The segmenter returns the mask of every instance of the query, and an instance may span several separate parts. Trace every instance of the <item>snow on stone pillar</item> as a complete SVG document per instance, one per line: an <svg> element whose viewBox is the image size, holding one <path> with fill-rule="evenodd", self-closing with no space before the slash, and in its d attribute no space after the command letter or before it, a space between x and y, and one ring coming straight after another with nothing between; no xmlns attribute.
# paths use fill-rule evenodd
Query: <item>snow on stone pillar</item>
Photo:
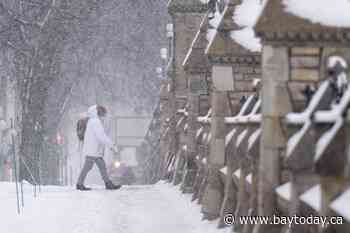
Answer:
<svg viewBox="0 0 350 233"><path fill-rule="evenodd" d="M260 150L259 181L258 216L273 216L277 211L277 200L275 192L275 188L280 184L281 169L280 162L281 151L285 149L286 143L286 139L282 131L281 118L293 109L287 93L287 82L289 78L288 55L288 50L284 47L274 47L266 45L263 49L262 62L262 132ZM266 233L274 232L276 226L268 225L257 225L254 230L255 233L267 232Z"/></svg>
<svg viewBox="0 0 350 233"><path fill-rule="evenodd" d="M206 218L210 219L214 219L220 216L221 205L224 197L224 185L220 177L220 170L225 164L225 143L226 131L225 118L228 114L227 90L233 90L233 85L232 66L220 66L214 65L212 79L213 77L214 90L212 94L212 109L211 132L212 137L210 145L210 151L208 164L209 170L208 184L205 191L202 210Z"/></svg>

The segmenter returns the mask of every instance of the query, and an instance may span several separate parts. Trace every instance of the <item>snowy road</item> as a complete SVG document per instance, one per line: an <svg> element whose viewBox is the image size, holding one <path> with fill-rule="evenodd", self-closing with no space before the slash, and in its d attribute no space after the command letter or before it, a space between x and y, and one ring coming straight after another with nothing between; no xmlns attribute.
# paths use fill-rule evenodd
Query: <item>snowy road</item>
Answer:
<svg viewBox="0 0 350 233"><path fill-rule="evenodd" d="M96 189L90 192L78 192L71 188L53 187L44 187L38 198L34 199L32 193L30 186L25 186L25 207L21 216L17 216L16 211L15 185L6 183L0 183L0 232L7 233L180 233L225 233L229 230L219 230L215 228L215 223L202 222L200 214L200 206L190 202L190 196L181 194L175 187L162 183L152 186L134 186L124 187L120 190L116 191L106 191L102 189Z"/></svg>

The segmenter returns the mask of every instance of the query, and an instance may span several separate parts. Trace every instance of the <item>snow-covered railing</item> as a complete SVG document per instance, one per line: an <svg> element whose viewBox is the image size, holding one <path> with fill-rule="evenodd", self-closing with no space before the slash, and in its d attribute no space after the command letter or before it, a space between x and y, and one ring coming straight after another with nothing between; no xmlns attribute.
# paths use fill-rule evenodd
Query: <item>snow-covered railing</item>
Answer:
<svg viewBox="0 0 350 233"><path fill-rule="evenodd" d="M184 122L185 121L185 117L184 116L180 118L177 122L176 127L177 129L181 127L181 126Z"/></svg>
<svg viewBox="0 0 350 233"><path fill-rule="evenodd" d="M316 162L319 160L326 150L330 143L334 140L336 135L339 131L344 125L345 121L344 117L347 113L350 103L350 88L348 88L343 95L340 100L338 104L334 104L331 109L332 110L326 111L319 111L315 113L314 121L317 123L323 123L332 124L331 128L324 133L319 139L316 145L316 148L314 160ZM345 152L339 152L344 154Z"/></svg>
<svg viewBox="0 0 350 233"><path fill-rule="evenodd" d="M319 106L325 107L322 101L327 98L329 99L325 101L331 104L330 97L327 93L331 89L329 81L325 81L316 92L307 108L301 113L291 113L286 116L286 123L294 125L302 125L301 129L294 134L288 141L287 148L287 152L286 154L288 158L296 150L297 146L301 144L307 132L311 129L312 125L322 124L330 124L333 126L324 133L318 140L316 145L315 158L315 162L319 159L333 139L338 131L344 124L344 117L348 109L350 102L350 88L346 89L345 93L342 96L339 103L334 103L329 106L329 110L318 110Z"/></svg>
<svg viewBox="0 0 350 233"><path fill-rule="evenodd" d="M188 112L186 108L182 109L178 109L177 112L179 114L181 114L185 116L188 116Z"/></svg>
<svg viewBox="0 0 350 233"><path fill-rule="evenodd" d="M302 125L301 129L296 132L293 136L289 138L287 145L287 149L286 156L290 157L301 143L302 143L303 139L306 135L306 134L310 129L312 124L311 123L313 116L315 112L321 105L324 100L325 100L327 91L330 87L329 81L324 81L320 86L312 98L306 109L300 113L290 113L286 115L285 119L287 124L292 125Z"/></svg>
<svg viewBox="0 0 350 233"><path fill-rule="evenodd" d="M199 128L196 132L196 139L198 139L202 134L204 130L203 126Z"/></svg>
<svg viewBox="0 0 350 233"><path fill-rule="evenodd" d="M234 128L226 135L225 140L225 147L227 147L237 132L237 130L238 129Z"/></svg>
<svg viewBox="0 0 350 233"><path fill-rule="evenodd" d="M227 147L236 135L242 133L242 132L238 130L237 126L240 124L256 123L260 123L261 115L256 113L260 110L261 100L256 100L256 95L252 94L254 95L249 96L248 98L237 115L233 117L226 117L225 119L225 123L230 125L234 125L233 129L229 131L225 138L225 146ZM247 111L251 110L251 112Z"/></svg>
<svg viewBox="0 0 350 233"><path fill-rule="evenodd" d="M314 124L314 114L320 109L322 109L330 103L330 96L331 86L328 80L321 83L321 84L312 97L306 108L301 113L290 113L285 116L284 123L286 124L288 131L295 131L289 138L286 147L286 154L285 161L287 165L292 173L293 177L295 172L300 175L299 168L307 169L311 170L313 167L312 156L313 146L309 142L313 140L313 137L310 133ZM293 195L298 195L296 191L293 192L292 187L302 187L296 179L292 179L288 184L282 185L275 190L279 198L279 204L281 209L288 210L288 206L290 201L301 197L293 197ZM318 212L314 202L310 201L309 193L306 193L300 200L312 207ZM308 183L310 189L314 184L306 175L304 182ZM314 189L311 189L311 193L314 194Z"/></svg>
<svg viewBox="0 0 350 233"><path fill-rule="evenodd" d="M255 169L255 164L259 157L259 150L256 150L256 146L259 141L261 133L260 122L261 124L261 99L259 98L257 92L248 97L237 115L233 117L225 117L225 123L232 127L232 130L226 135L225 142L226 147L233 146L230 150L235 152L230 156L234 156L236 165L232 167L234 171L233 174L226 174L233 177L232 178L238 188L239 193L249 192L249 196L256 197L257 195L257 183L252 181L257 179L257 169ZM239 216L246 214L248 212L247 208L252 209L256 209L255 204L249 201L249 204L242 206L236 210ZM248 201L247 197L244 195L239 195L237 202L241 203Z"/></svg>
<svg viewBox="0 0 350 233"><path fill-rule="evenodd" d="M312 98L308 106L303 112L299 113L290 113L286 115L286 120L288 124L293 124L298 125L303 124L310 120L311 120L312 115L316 110L322 101L328 88L330 87L329 81L324 81L320 86L313 97Z"/></svg>
<svg viewBox="0 0 350 233"><path fill-rule="evenodd" d="M197 120L198 122L207 124L211 122L212 109L209 109L208 113L206 114L208 115L198 117Z"/></svg>
<svg viewBox="0 0 350 233"><path fill-rule="evenodd" d="M253 132L250 136L248 140L248 152L252 151L252 150L254 146L260 138L262 131L261 127L258 128L258 129Z"/></svg>
<svg viewBox="0 0 350 233"><path fill-rule="evenodd" d="M242 107L240 111L236 116L232 117L226 117L225 119L225 123L228 124L239 124L256 123L260 123L261 121L261 115L259 112L261 105L261 101L260 99L256 101L256 97L255 95L251 95L247 100ZM253 103L254 104L252 109L251 112L247 113L251 107Z"/></svg>
<svg viewBox="0 0 350 233"><path fill-rule="evenodd" d="M284 122L287 126L287 132L294 132L289 139L287 144L285 161L291 173L290 174L293 190L290 190L291 200L299 200L311 207L318 214L324 215L332 208L340 215L344 215L350 218L350 214L343 211L339 204L335 207L332 198L339 197L340 193L336 189L327 187L326 182L330 183L334 186L342 186L346 179L344 176L346 164L348 145L344 126L347 121L347 116L350 104L350 90L346 74L347 65L345 60L337 56L333 56L328 59L327 67L329 76L326 81L323 81L312 97L307 107L300 113L290 113L286 115ZM321 193L328 193L329 198L323 198ZM316 174L318 177L317 181L315 178ZM333 182L328 180L333 178ZM321 179L321 186L319 180Z"/></svg>
<svg viewBox="0 0 350 233"><path fill-rule="evenodd" d="M198 155L196 156L196 160L197 166L201 168L202 169L207 166L207 159L209 151L209 145L211 138L210 127L207 126L209 125L201 125L197 130L195 135L197 144L198 146ZM211 111L210 109L206 117L207 118L211 115ZM203 179L203 177L199 177L198 179Z"/></svg>

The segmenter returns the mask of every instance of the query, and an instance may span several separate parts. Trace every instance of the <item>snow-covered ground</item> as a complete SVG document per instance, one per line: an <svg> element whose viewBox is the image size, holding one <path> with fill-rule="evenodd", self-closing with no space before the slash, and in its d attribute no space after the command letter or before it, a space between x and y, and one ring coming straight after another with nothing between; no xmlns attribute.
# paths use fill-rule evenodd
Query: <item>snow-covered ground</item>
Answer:
<svg viewBox="0 0 350 233"><path fill-rule="evenodd" d="M0 232L9 233L120 233L202 233L228 233L230 229L216 230L216 222L201 222L200 206L190 202L190 195L180 194L178 188L162 182L152 186L126 186L117 191L106 191L101 188L97 188L90 192L79 192L69 187L43 187L41 192L37 198L33 197L31 186L25 186L25 206L21 215L17 215L16 210L15 185L8 183L0 183Z"/></svg>

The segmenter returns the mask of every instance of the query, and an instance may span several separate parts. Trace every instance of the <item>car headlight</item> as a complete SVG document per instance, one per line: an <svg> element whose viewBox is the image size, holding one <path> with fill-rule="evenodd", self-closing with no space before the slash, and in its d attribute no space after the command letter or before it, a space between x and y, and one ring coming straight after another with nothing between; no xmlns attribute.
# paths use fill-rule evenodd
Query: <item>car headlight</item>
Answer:
<svg viewBox="0 0 350 233"><path fill-rule="evenodd" d="M115 161L114 163L114 167L117 168L119 168L121 165L120 161Z"/></svg>

